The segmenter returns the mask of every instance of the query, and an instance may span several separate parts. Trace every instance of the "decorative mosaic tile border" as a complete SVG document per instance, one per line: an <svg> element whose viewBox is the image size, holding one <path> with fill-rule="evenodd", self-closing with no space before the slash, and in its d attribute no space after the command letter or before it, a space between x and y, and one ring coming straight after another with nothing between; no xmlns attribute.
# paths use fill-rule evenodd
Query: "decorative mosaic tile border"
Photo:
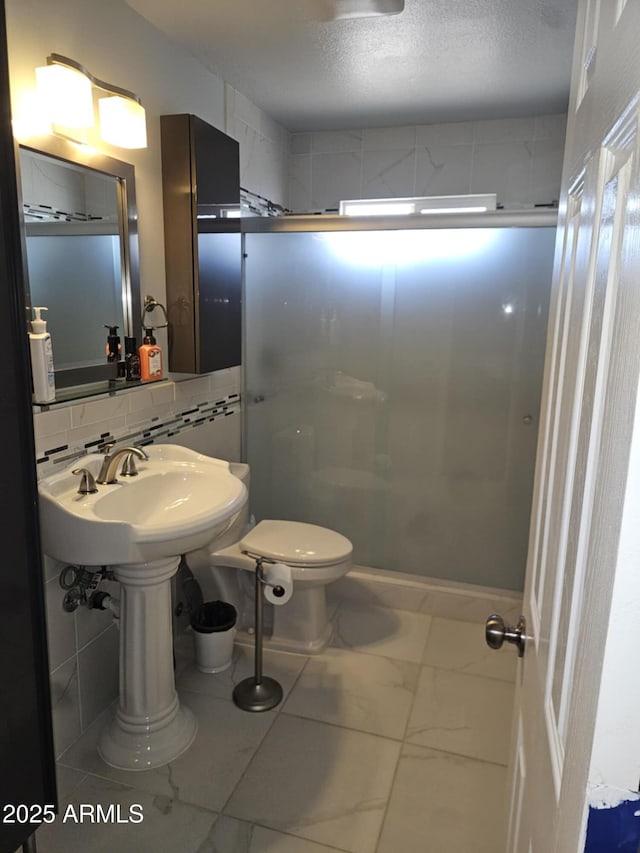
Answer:
<svg viewBox="0 0 640 853"><path fill-rule="evenodd" d="M50 462L55 465L69 462L89 452L110 441L135 444L143 446L151 444L163 437L173 437L189 429L196 428L208 422L239 413L241 400L239 393L233 393L215 401L198 404L176 415L169 415L166 419L159 416L152 417L150 425L122 433L109 431L96 433L95 437L85 442L82 448L72 448L67 444L46 449L36 460L36 465L42 465Z"/></svg>
<svg viewBox="0 0 640 853"><path fill-rule="evenodd" d="M58 465L68 463L110 441L121 443L151 444L161 440L175 441L175 436L185 433L195 436L200 428L213 427L212 423L240 413L242 404L240 368L231 368L187 380L152 383L112 395L107 395L53 406L44 411L34 410L34 426L37 472L39 478L51 473ZM240 432L240 417L237 421L238 444Z"/></svg>

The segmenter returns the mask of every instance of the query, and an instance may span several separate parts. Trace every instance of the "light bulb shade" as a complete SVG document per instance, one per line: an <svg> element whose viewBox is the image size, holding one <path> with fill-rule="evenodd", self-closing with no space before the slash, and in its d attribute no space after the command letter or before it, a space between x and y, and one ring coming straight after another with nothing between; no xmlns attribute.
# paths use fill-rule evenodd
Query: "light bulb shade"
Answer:
<svg viewBox="0 0 640 853"><path fill-rule="evenodd" d="M137 101L118 95L99 98L100 132L101 138L106 142L115 146L131 149L147 148L146 117L144 108Z"/></svg>
<svg viewBox="0 0 640 853"><path fill-rule="evenodd" d="M94 120L92 89L91 81L79 70L59 64L53 64L36 68L36 80L39 100L52 123L67 128L79 129L93 126Z"/></svg>

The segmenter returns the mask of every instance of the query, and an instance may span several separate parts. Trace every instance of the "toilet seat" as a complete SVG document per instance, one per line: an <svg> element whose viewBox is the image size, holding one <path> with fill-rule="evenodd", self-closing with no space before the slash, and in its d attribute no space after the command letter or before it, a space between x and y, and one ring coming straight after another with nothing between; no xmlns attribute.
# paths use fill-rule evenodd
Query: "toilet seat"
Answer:
<svg viewBox="0 0 640 853"><path fill-rule="evenodd" d="M342 564L352 556L352 544L347 538L332 530L315 525L300 522L273 520L266 520L258 523L239 543L241 551L257 556L281 562L293 568L308 569L312 575L312 569Z"/></svg>

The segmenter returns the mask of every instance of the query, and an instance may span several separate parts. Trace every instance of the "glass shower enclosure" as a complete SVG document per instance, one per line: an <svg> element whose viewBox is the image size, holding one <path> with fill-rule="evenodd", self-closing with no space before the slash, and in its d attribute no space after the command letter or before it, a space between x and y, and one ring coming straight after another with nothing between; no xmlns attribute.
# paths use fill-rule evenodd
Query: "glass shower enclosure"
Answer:
<svg viewBox="0 0 640 853"><path fill-rule="evenodd" d="M533 212L385 218L305 217L247 220L245 238L245 453L251 468L252 509L257 518L291 519L323 525L343 533L353 542L356 565L507 589L521 590L525 566L555 234L555 212Z"/></svg>

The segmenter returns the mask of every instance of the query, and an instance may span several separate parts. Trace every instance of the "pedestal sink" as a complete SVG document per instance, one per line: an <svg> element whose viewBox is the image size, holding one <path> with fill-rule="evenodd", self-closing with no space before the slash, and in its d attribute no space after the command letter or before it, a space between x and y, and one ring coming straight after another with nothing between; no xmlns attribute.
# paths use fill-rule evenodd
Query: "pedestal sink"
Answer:
<svg viewBox="0 0 640 853"><path fill-rule="evenodd" d="M179 703L174 680L170 581L178 567L181 553L203 547L221 535L248 499L243 483L231 473L228 463L173 445L149 445L146 449L149 459L138 463L138 476L120 477L117 483L98 486L96 494L78 494L80 479L71 472L83 467L97 477L102 461L102 456L91 453L38 483L43 552L58 560L88 567L110 566L121 585L120 606L120 678L118 707L111 723L102 732L98 752L109 765L122 769L143 770L168 763L187 749L196 735L196 723L190 711Z"/></svg>

